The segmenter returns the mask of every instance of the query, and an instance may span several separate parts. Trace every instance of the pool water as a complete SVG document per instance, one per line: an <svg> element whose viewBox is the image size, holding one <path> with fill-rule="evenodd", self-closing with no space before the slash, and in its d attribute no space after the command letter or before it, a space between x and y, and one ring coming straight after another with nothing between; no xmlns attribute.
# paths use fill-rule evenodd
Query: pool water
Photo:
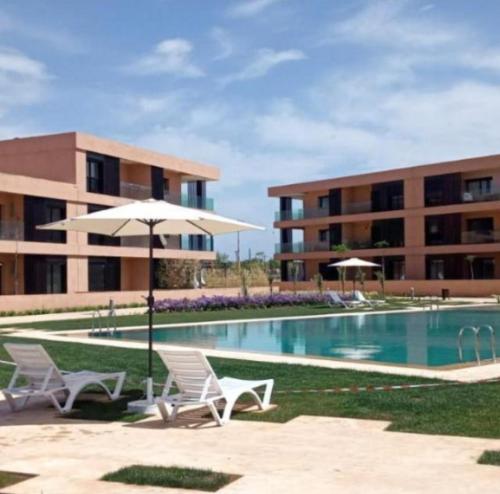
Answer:
<svg viewBox="0 0 500 494"><path fill-rule="evenodd" d="M431 367L449 365L460 363L458 352L458 333L462 326L489 324L500 332L500 310L493 308L471 308L424 312L347 315L335 317L307 318L283 320L263 320L248 322L232 322L202 325L188 325L168 328L157 327L154 331L154 341L205 348L248 351L255 352L369 361ZM466 332L463 339L464 361L471 362L475 360L473 332ZM112 338L147 341L147 330L118 331ZM490 334L484 330L481 334L481 359L491 359ZM500 333L497 339L496 351L500 356Z"/></svg>

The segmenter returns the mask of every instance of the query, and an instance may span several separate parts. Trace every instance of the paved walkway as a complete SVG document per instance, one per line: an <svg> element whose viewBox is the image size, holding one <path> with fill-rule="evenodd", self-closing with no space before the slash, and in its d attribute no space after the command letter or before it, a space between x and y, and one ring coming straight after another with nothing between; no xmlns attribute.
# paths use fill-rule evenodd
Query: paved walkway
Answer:
<svg viewBox="0 0 500 494"><path fill-rule="evenodd" d="M500 440L491 440L385 432L387 422L301 416L285 424L234 421L221 429L201 420L192 412L175 426L167 426L156 417L134 424L85 422L58 418L52 409L35 407L16 414L6 413L5 402L0 402L0 469L39 475L4 491L13 494L89 494L141 493L146 494L187 493L182 490L127 486L99 481L103 474L131 464L172 465L206 468L243 475L240 479L219 491L228 494L301 494L305 493L380 494L470 494L474 493L491 494L500 492L500 467L477 465L476 460L485 449L500 449Z"/></svg>

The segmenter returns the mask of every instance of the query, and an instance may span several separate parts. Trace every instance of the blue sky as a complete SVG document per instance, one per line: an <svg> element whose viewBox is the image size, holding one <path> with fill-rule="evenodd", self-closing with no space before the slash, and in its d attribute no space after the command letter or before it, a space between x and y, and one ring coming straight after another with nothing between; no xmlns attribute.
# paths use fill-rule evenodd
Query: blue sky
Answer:
<svg viewBox="0 0 500 494"><path fill-rule="evenodd" d="M266 198L267 186L358 173L372 170L500 152L500 31L498 27L500 4L495 0L438 0L308 0L150 0L141 3L134 0L49 0L3 0L0 5L0 138L75 130L93 133L220 166L223 180L209 187L209 194L215 198L218 212L267 226L267 232L242 235L242 250L271 252L278 236L271 228L277 201ZM216 248L234 254L235 238L218 239Z"/></svg>

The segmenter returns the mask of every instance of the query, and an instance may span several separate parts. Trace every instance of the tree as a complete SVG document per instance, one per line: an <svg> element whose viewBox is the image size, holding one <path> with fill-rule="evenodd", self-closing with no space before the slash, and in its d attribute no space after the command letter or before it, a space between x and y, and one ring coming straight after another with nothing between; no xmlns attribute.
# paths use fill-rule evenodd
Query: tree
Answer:
<svg viewBox="0 0 500 494"><path fill-rule="evenodd" d="M322 294L324 289L323 276L319 273L318 273L313 276L313 280L316 285L317 288L319 293Z"/></svg>
<svg viewBox="0 0 500 494"><path fill-rule="evenodd" d="M469 265L470 275L470 276L473 281L474 278L474 262L476 258L476 256L474 255L467 255L466 258L465 258Z"/></svg>
<svg viewBox="0 0 500 494"><path fill-rule="evenodd" d="M365 289L365 284L366 274L362 268L360 267L357 268L356 277L357 281L359 281L361 288L361 289L364 293Z"/></svg>
<svg viewBox="0 0 500 494"><path fill-rule="evenodd" d="M293 291L295 295L297 292L297 286L299 271L299 262L297 261L292 261L291 264L290 273L292 277L293 287Z"/></svg>
<svg viewBox="0 0 500 494"><path fill-rule="evenodd" d="M374 245L374 247L379 249L386 248L390 246L389 242L385 240L377 241ZM386 277L385 264L385 257L383 254L381 257L381 265L383 276L385 282Z"/></svg>
<svg viewBox="0 0 500 494"><path fill-rule="evenodd" d="M381 270L377 270L376 272L375 270L375 275L380 284L381 288L382 298L386 299L385 298L385 273Z"/></svg>
<svg viewBox="0 0 500 494"><path fill-rule="evenodd" d="M337 267L337 270L339 274L339 277L341 284L342 293L345 293L345 287L347 268L345 267ZM332 249L335 253L340 254L344 254L350 251L350 248L345 244L341 243L341 244L334 245Z"/></svg>

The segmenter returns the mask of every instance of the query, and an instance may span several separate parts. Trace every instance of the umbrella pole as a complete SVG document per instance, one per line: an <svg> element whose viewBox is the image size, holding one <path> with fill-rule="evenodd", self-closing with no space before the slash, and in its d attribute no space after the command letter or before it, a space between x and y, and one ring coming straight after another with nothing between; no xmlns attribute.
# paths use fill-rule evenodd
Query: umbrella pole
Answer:
<svg viewBox="0 0 500 494"><path fill-rule="evenodd" d="M153 404L153 322L154 298L153 294L154 284L154 259L153 255L154 239L153 231L154 227L154 224L151 220L148 224L149 228L149 291L147 300L148 304L148 365L147 388L147 402Z"/></svg>

